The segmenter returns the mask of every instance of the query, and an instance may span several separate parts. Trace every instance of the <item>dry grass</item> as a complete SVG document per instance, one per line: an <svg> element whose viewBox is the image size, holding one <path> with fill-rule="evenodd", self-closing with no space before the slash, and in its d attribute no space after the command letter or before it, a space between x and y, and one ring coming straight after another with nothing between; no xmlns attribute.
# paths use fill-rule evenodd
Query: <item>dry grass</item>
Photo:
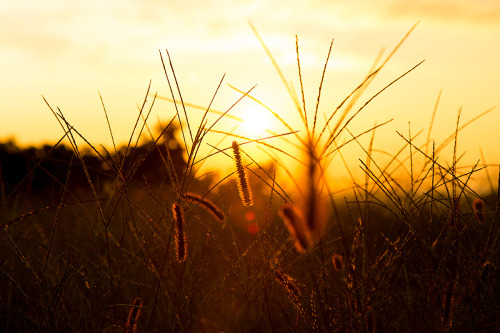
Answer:
<svg viewBox="0 0 500 333"><path fill-rule="evenodd" d="M470 179L484 167L461 165L458 138L463 126L457 116L455 132L439 146L429 140L432 123L426 140L410 132L401 135L401 149L381 161L373 142L378 125L356 134L348 126L375 98L419 65L399 76L370 97L364 97L368 87L408 36L411 30L388 56L373 66L362 82L329 113L321 114L320 99L331 49L330 45L313 111L308 110L302 79L298 38L296 46L300 95L294 91L260 36L256 34L277 70L302 122L299 130L270 108L268 112L286 127L286 133L273 133L267 138L247 138L233 131L222 131L216 126L243 97L259 102L249 91L241 91L241 98L212 120L211 102L198 125L193 124L181 94L170 55L161 58L172 100L173 117L154 135L147 122L155 101L147 91L127 146L96 149L61 113L47 104L59 122L72 151L70 159L56 157L60 143L46 150L13 187L8 184L6 165L2 166L1 190L0 279L1 331L62 331L281 332L498 331L500 302L498 294L500 191L483 196L470 186ZM328 178L332 163L342 163L342 151L352 145L365 151L359 162L366 175L364 183L353 179L353 186L341 195ZM237 166L225 174L201 174L203 160L232 158ZM265 165L240 148L245 144L259 146L273 161ZM51 191L33 192L39 170L53 186ZM299 158L281 148L281 143L293 145L304 154ZM234 144L212 143L211 134L222 134ZM304 176L302 180L289 166L288 160L301 165ZM64 166L57 175L48 164L54 160ZM84 154L76 138L83 139L92 156ZM209 144L214 150L200 157L200 146ZM439 155L452 143L452 157ZM362 144L360 137L372 134L369 145ZM149 136L149 142L139 146L139 138ZM284 190L283 182L294 185L294 190ZM177 150L170 148L172 140L179 142ZM73 185L77 176L83 186ZM153 168L143 168L152 161Z"/></svg>

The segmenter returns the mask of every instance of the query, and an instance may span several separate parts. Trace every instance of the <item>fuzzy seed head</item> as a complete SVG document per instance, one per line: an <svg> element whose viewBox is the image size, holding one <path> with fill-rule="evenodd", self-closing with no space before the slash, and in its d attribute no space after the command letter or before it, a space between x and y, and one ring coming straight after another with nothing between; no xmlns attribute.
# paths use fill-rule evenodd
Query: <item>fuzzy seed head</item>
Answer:
<svg viewBox="0 0 500 333"><path fill-rule="evenodd" d="M300 290L296 285L293 278L289 276L290 275L284 273L280 270L275 271L275 277L278 282L284 287L291 296L298 297L300 294Z"/></svg>
<svg viewBox="0 0 500 333"><path fill-rule="evenodd" d="M292 303L302 317L306 318L305 312L300 302L299 297L301 293L293 278L288 275L283 273L280 269L277 269L275 273L275 278L283 287L287 292Z"/></svg>
<svg viewBox="0 0 500 333"><path fill-rule="evenodd" d="M318 331L319 327L318 326L318 319L316 309L316 294L314 290L314 288L311 293L310 300L311 315L312 323L312 327L314 331Z"/></svg>
<svg viewBox="0 0 500 333"><path fill-rule="evenodd" d="M336 271L340 271L344 270L345 267L343 259L340 255L336 254L335 253L332 257L333 266L335 270Z"/></svg>
<svg viewBox="0 0 500 333"><path fill-rule="evenodd" d="M133 333L137 331L137 321L140 315L141 310L143 303L141 298L137 297L138 298L135 298L132 306L130 309L125 327L125 332L129 333Z"/></svg>
<svg viewBox="0 0 500 333"><path fill-rule="evenodd" d="M197 203L219 221L222 222L225 220L225 215L215 204L215 203L210 200L195 193L188 192L182 197L187 201L195 202Z"/></svg>
<svg viewBox="0 0 500 333"><path fill-rule="evenodd" d="M479 223L480 224L482 224L484 222L485 218L483 209L484 205L484 201L479 198L477 198L473 203L472 208L473 206L473 210Z"/></svg>
<svg viewBox="0 0 500 333"><path fill-rule="evenodd" d="M294 239L297 252L301 253L305 252L311 248L313 244L310 233L306 224L306 222L300 209L293 205L287 204L283 204L278 213L288 230L290 235Z"/></svg>
<svg viewBox="0 0 500 333"><path fill-rule="evenodd" d="M238 175L237 181L239 192L240 198L244 206L249 207L253 205L252 193L250 188L249 183L242 160L240 152L239 144L234 140L232 143L233 154L234 154L237 172L237 177Z"/></svg>
<svg viewBox="0 0 500 333"><path fill-rule="evenodd" d="M182 209L180 205L175 202L172 206L172 210L174 219L175 235L175 241L177 258L179 262L184 262L187 257L187 243L185 231L185 223Z"/></svg>

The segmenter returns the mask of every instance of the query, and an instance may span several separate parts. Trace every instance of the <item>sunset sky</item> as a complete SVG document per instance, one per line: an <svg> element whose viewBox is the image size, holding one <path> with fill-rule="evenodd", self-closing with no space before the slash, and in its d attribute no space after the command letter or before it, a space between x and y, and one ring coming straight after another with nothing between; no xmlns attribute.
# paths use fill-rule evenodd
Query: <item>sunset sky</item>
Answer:
<svg viewBox="0 0 500 333"><path fill-rule="evenodd" d="M497 108L464 130L460 135L459 148L474 164L482 148L488 163L499 164L500 115L500 2L487 0L401 1L390 0L378 1L173 1L147 0L31 1L19 0L0 2L0 140L14 138L22 145L56 142L64 133L43 100L42 94L53 107L59 107L68 119L90 142L110 146L111 140L98 93L104 98L116 142L127 142L151 78L151 92L164 96L169 94L158 51L169 50L185 102L207 106L223 74L226 78L213 107L223 111L240 97L227 83L245 91L258 84L251 94L288 119L298 119L286 90L249 24L253 23L295 89L299 89L295 50L295 34L299 39L303 79L308 107L314 109L319 83L330 41L335 39L324 85L320 111L328 113L361 82L382 48L388 53L416 22L420 23L373 84L362 101L425 58L421 66L377 98L352 126L352 132L362 132L375 124L395 119L377 131L375 144L388 150L400 148L402 142L396 132L408 133L408 122L413 134L423 129L422 140L426 135L439 91L443 91L432 135L439 143L455 130L458 108L463 107L460 122L464 123L490 108ZM173 116L173 104L158 99L153 111L151 126L159 119L166 120ZM247 101L233 111L235 116L244 117L245 109L258 107ZM228 131L236 122L218 129ZM274 132L284 132L283 128L273 127ZM248 128L239 132L250 136ZM187 110L196 114L200 110Z"/></svg>

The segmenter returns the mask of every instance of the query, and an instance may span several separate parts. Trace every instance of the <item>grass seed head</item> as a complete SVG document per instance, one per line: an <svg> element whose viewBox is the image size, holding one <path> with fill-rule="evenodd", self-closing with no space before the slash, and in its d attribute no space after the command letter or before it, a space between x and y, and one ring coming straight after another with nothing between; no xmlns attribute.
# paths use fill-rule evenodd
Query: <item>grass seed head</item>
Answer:
<svg viewBox="0 0 500 333"><path fill-rule="evenodd" d="M322 192L325 188L325 178L322 173L323 168L321 160L318 156L314 143L312 141L308 143L307 154L306 158L307 162L305 173L305 185L306 183L305 200L301 206L305 215L307 226L315 242L318 242L325 229L327 222L324 201L322 198Z"/></svg>
<svg viewBox="0 0 500 333"><path fill-rule="evenodd" d="M223 222L225 219L225 215L215 204L215 203L210 200L195 193L188 192L182 197L187 201L189 201L199 203L202 208L203 208L218 220L218 221Z"/></svg>
<svg viewBox="0 0 500 333"><path fill-rule="evenodd" d="M473 206L473 210L479 223L480 224L482 224L484 222L485 218L483 209L484 205L484 201L482 199L478 198L473 202L472 208Z"/></svg>
<svg viewBox="0 0 500 333"><path fill-rule="evenodd" d="M275 272L275 278L283 287L287 292L292 303L302 317L306 318L305 312L300 301L299 297L301 294L300 290L296 284L293 278L287 274L283 273L279 268Z"/></svg>
<svg viewBox="0 0 500 333"><path fill-rule="evenodd" d="M294 239L297 252L301 253L305 252L311 248L313 244L310 233L306 224L306 222L300 209L294 205L288 204L283 204L280 209L278 213L283 221L288 230L290 235Z"/></svg>
<svg viewBox="0 0 500 333"><path fill-rule="evenodd" d="M177 258L179 262L184 262L187 257L187 241L185 231L185 223L182 209L180 205L175 202L172 206L172 210L174 218L175 232L175 241Z"/></svg>
<svg viewBox="0 0 500 333"><path fill-rule="evenodd" d="M275 277L278 282L285 288L290 295L295 296L299 296L300 294L300 290L295 283L293 278L289 276L289 275L282 272L281 270L277 269L275 273Z"/></svg>
<svg viewBox="0 0 500 333"><path fill-rule="evenodd" d="M238 178L237 177L237 181L239 192L240 197L243 205L249 207L253 205L252 193L250 188L248 179L245 171L240 152L239 144L235 141L232 142L232 147L235 159Z"/></svg>
<svg viewBox="0 0 500 333"><path fill-rule="evenodd" d="M137 322L140 315L141 310L143 303L141 298L137 297L138 298L135 298L131 308L130 309L125 327L125 332L129 333L133 333L137 331Z"/></svg>
<svg viewBox="0 0 500 333"><path fill-rule="evenodd" d="M335 270L336 271L340 271L344 270L345 267L343 259L340 255L336 254L335 253L332 257L333 266Z"/></svg>

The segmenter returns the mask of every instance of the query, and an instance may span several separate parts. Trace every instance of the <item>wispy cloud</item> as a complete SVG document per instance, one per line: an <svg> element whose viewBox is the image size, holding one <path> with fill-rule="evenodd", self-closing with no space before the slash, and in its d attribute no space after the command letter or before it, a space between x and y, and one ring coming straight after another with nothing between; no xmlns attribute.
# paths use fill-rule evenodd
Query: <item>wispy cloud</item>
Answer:
<svg viewBox="0 0 500 333"><path fill-rule="evenodd" d="M386 5L381 7L384 16L401 19L413 18L424 19L427 21L440 24L455 23L484 26L485 25L491 25L500 26L500 2L496 1L480 0L475 1L459 0L446 0L438 1L422 0L418 1L406 0L400 1L388 1Z"/></svg>

